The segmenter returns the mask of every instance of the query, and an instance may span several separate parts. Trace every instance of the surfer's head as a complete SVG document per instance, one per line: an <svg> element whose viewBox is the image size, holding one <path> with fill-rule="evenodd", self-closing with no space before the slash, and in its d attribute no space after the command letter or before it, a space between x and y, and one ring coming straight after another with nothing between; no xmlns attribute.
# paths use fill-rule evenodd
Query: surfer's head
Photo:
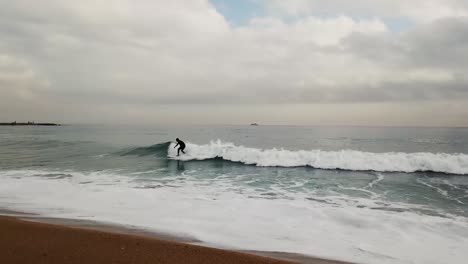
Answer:
<svg viewBox="0 0 468 264"><path fill-rule="evenodd" d="M179 138L176 138L176 141L179 142L180 141Z"/></svg>

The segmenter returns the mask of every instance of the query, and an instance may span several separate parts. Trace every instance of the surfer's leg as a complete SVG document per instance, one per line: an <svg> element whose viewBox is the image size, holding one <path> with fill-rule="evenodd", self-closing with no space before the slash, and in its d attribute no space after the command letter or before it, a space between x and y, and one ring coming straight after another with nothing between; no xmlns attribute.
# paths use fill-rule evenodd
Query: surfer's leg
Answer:
<svg viewBox="0 0 468 264"><path fill-rule="evenodd" d="M183 154L186 154L184 151L185 148L181 148L180 150L181 150Z"/></svg>
<svg viewBox="0 0 468 264"><path fill-rule="evenodd" d="M178 148L177 155L178 157L180 154L180 150L182 149Z"/></svg>

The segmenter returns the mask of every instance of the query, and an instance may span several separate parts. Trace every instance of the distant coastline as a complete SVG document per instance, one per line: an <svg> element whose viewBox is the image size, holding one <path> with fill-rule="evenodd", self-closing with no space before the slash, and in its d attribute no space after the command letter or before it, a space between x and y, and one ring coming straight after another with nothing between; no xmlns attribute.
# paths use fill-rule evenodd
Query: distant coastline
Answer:
<svg viewBox="0 0 468 264"><path fill-rule="evenodd" d="M55 123L44 123L26 122L19 122L13 121L15 122L0 122L0 126L61 126L61 124Z"/></svg>

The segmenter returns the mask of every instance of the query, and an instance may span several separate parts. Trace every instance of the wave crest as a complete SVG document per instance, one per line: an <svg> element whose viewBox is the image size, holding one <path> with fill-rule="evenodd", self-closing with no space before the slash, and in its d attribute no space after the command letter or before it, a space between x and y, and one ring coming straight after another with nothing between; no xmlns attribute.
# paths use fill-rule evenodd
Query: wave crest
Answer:
<svg viewBox="0 0 468 264"><path fill-rule="evenodd" d="M439 172L451 174L468 174L468 155L464 154L429 153L425 152L411 153L394 152L382 153L375 153L352 150L329 151L315 150L306 151L306 150L293 151L281 149L268 149L264 150L260 149L234 145L233 143L219 141L213 141L209 144L201 145L187 143L186 154L177 158L177 150L173 149L174 143L170 144L167 150L169 158L180 160L203 160L219 158L229 161L264 167L296 167L307 166L320 169L334 169L364 171L395 172L407 172L426 171Z"/></svg>

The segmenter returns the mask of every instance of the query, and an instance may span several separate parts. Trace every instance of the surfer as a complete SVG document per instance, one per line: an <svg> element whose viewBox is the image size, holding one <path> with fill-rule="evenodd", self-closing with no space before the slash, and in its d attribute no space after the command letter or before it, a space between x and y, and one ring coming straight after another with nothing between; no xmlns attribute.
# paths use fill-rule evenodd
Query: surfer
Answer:
<svg viewBox="0 0 468 264"><path fill-rule="evenodd" d="M179 156L181 150L184 155L185 153L184 151L185 147L185 143L178 138L176 138L177 143L174 148L177 148L175 147L179 146L177 153L177 156Z"/></svg>

